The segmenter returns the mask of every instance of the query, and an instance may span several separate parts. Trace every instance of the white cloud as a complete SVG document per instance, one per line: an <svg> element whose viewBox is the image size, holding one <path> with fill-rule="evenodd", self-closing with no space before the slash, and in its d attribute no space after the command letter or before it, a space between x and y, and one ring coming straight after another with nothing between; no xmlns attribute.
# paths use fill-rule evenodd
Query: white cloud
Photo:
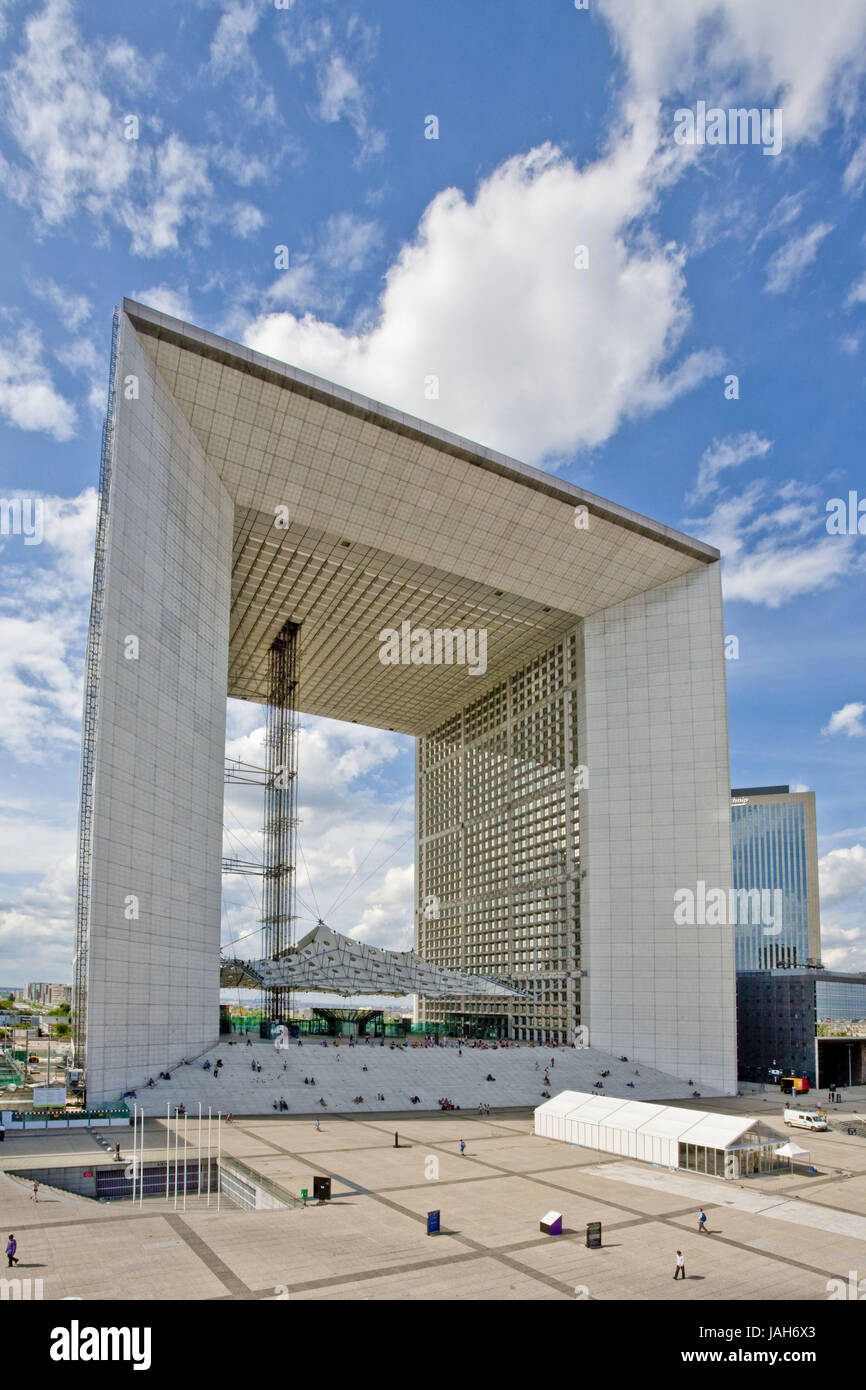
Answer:
<svg viewBox="0 0 866 1390"><path fill-rule="evenodd" d="M193 215L197 214L209 200L212 189L207 172L207 158L204 152L195 149L172 133L158 149L150 162L150 198L145 206L136 206L127 201L121 212L121 219L132 234L131 253L146 256L154 256L177 247L179 228Z"/></svg>
<svg viewBox="0 0 866 1390"><path fill-rule="evenodd" d="M414 863L389 868L377 889L366 895L366 906L348 934L355 938L373 945L396 951L406 951L412 949L414 942Z"/></svg>
<svg viewBox="0 0 866 1390"><path fill-rule="evenodd" d="M511 159L482 182L472 203L456 188L439 193L424 213L415 242L405 246L388 272L376 325L355 335L307 314L302 320L287 312L260 317L246 332L244 341L263 351L530 461L606 440L624 419L661 406L722 366L719 354L696 353L680 363L671 360L689 319L680 253L646 233L629 240L624 229L647 208L646 161L652 153L643 136L633 135L610 156L581 170L551 145ZM575 244L590 247L590 270L575 269ZM426 398L425 381L431 375L439 376L439 401Z"/></svg>
<svg viewBox="0 0 866 1390"><path fill-rule="evenodd" d="M852 195L859 195L866 184L866 137L858 144L844 172L843 179L843 187L846 192Z"/></svg>
<svg viewBox="0 0 866 1390"><path fill-rule="evenodd" d="M386 731L305 716L299 736L299 850L297 855L299 935L311 928L321 913L333 928L385 946L400 942L405 950L413 912L411 884L413 823L410 740ZM225 855L262 861L262 791L230 784L226 790ZM258 880L224 879L224 894L229 912L223 935L238 938L242 930L252 934L243 944L243 954L253 953L260 948ZM230 701L227 756L260 767L266 763L262 709Z"/></svg>
<svg viewBox="0 0 866 1390"><path fill-rule="evenodd" d="M64 289L49 277L44 276L29 282L29 287L34 296L48 304L55 310L63 326L71 332L76 332L92 313L92 305L87 297Z"/></svg>
<svg viewBox="0 0 866 1390"><path fill-rule="evenodd" d="M348 213L332 215L320 230L315 248L311 251L290 250L290 263L287 269L279 273L263 297L268 306L288 306L297 313L318 310L337 312L345 305L347 277L359 273L368 263L383 241L380 223Z"/></svg>
<svg viewBox="0 0 866 1390"><path fill-rule="evenodd" d="M866 890L866 846L859 844L831 851L819 859L819 874L821 899L825 902L833 902L854 897Z"/></svg>
<svg viewBox="0 0 866 1390"><path fill-rule="evenodd" d="M832 224L821 222L814 225L808 232L792 238L779 249L768 262L767 271L767 278L764 288L767 293L780 293L786 291L798 280L805 270L816 258L821 242L833 229Z"/></svg>
<svg viewBox="0 0 866 1390"><path fill-rule="evenodd" d="M41 336L30 326L22 326L13 339L0 340L0 416L19 430L46 432L60 442L68 440L74 435L76 418L74 408L54 387L50 374L43 361Z"/></svg>
<svg viewBox="0 0 866 1390"><path fill-rule="evenodd" d="M810 0L676 0L606 0L600 12L611 27L628 72L633 99L650 103L662 96L676 94L692 101L701 98L725 107L739 97L759 106L782 106L785 144L816 139L839 113L849 117L856 105L858 79L866 69L866 12L860 0L837 0L830 9Z"/></svg>
<svg viewBox="0 0 866 1390"><path fill-rule="evenodd" d="M362 85L342 54L332 54L317 76L320 101L319 114L325 122L332 123L345 119L350 123L359 139L364 154L371 155L381 153L386 143L384 132L369 125L367 113L368 98Z"/></svg>
<svg viewBox="0 0 866 1390"><path fill-rule="evenodd" d="M56 756L58 748L77 749L80 739L82 674L97 502L95 490L89 489L73 500L48 496L42 499L44 509L44 540L40 546L25 547L18 537L4 538L0 591L0 744L19 761L37 765Z"/></svg>
<svg viewBox="0 0 866 1390"><path fill-rule="evenodd" d="M55 349L55 355L60 363L70 371L85 377L87 382L87 403L92 414L98 418L104 416L106 404L108 367L106 358L103 352L92 340L85 338L71 340L65 346Z"/></svg>
<svg viewBox="0 0 866 1390"><path fill-rule="evenodd" d="M132 298L158 311L185 321L192 321L193 314L188 287L185 283L176 290L162 283L146 289L138 290L133 293Z"/></svg>
<svg viewBox="0 0 866 1390"><path fill-rule="evenodd" d="M319 16L314 20L301 19L279 32L278 39L291 67L311 63L314 68L318 99L315 114L326 123L349 122L359 141L361 159L381 153L386 143L385 134L370 123L369 109L371 104L370 87L364 76L376 55L378 41L375 29L363 23L357 15L350 15L344 25L335 27L328 18Z"/></svg>
<svg viewBox="0 0 866 1390"><path fill-rule="evenodd" d="M721 551L723 560L723 586L726 600L737 599L774 608L802 594L823 590L854 573L860 562L857 549L843 537L829 537L823 529L823 518L815 513L809 493L793 482L774 489L773 497L767 497L767 481L759 479L734 497L719 499L709 515L687 520L682 524Z"/></svg>
<svg viewBox="0 0 866 1390"><path fill-rule="evenodd" d="M10 849L20 846L22 858L19 862L32 874L36 866L33 854L28 852L28 843L39 847L39 869L43 870L33 882L16 887L14 905L0 908L0 955L4 961L3 969L9 983L23 985L35 978L71 982L73 924L76 883L75 837L71 823L66 829L20 809L13 820L6 806L0 808L0 825L4 842L8 830L11 834ZM11 874L20 871L11 852L4 856L3 870ZM68 807L69 819L74 817L74 808Z"/></svg>
<svg viewBox="0 0 866 1390"><path fill-rule="evenodd" d="M204 236L224 213L216 203L208 171L215 149L194 147L172 132L159 142L160 121L128 106L130 95L143 93L149 84L135 74L152 72L155 63L124 42L85 42L75 24L70 0L47 0L42 10L26 22L23 46L4 75L6 125L17 152L16 158L0 159L0 172L6 194L34 214L39 234L58 227L82 210L95 220L103 236L105 226L120 225L130 231L132 254L150 256L177 249L179 229L193 221ZM139 138L125 138L125 119L132 114L139 120Z"/></svg>
<svg viewBox="0 0 866 1390"><path fill-rule="evenodd" d="M250 61L249 40L257 27L262 13L261 7L252 0L245 4L237 0L231 0L220 19L210 46L210 63L217 76L224 75L237 67L247 67Z"/></svg>
<svg viewBox="0 0 866 1390"><path fill-rule="evenodd" d="M225 8L216 28L210 47L209 56L210 71L216 79L236 78L234 104L236 109L242 109L247 119L257 123L272 122L277 118L276 98L272 89L264 80L250 43L265 10L260 0L223 0Z"/></svg>
<svg viewBox="0 0 866 1390"><path fill-rule="evenodd" d="M846 307L856 304L866 303L866 273L864 273L851 287L845 301Z"/></svg>
<svg viewBox="0 0 866 1390"><path fill-rule="evenodd" d="M696 485L690 500L701 500L717 489L719 474L726 469L737 467L754 458L763 458L769 451L773 443L753 431L714 440L701 457Z"/></svg>
<svg viewBox="0 0 866 1390"><path fill-rule="evenodd" d="M850 702L831 714L828 724L822 728L821 732L826 735L844 734L848 737L866 737L866 724L864 724L864 715L866 715L866 704L859 702Z"/></svg>
<svg viewBox="0 0 866 1390"><path fill-rule="evenodd" d="M261 211L253 205L248 203L236 203L233 207L230 219L231 229L235 235L242 239L246 239L260 229L264 224L265 218Z"/></svg>
<svg viewBox="0 0 866 1390"><path fill-rule="evenodd" d="M70 0L49 0L42 11L26 22L26 46L6 74L6 120L23 160L5 170L8 193L25 206L35 204L48 227L55 227L70 217L82 199L97 211L111 204L130 177L135 157L135 142L122 139L121 118L100 88L98 59L81 43L73 21Z"/></svg>

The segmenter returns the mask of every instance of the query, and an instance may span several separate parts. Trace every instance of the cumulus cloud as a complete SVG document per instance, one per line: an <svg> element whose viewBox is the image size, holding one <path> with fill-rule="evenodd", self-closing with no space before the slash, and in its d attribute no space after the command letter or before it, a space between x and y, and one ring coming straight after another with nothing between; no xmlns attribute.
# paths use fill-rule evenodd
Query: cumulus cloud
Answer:
<svg viewBox="0 0 866 1390"><path fill-rule="evenodd" d="M817 139L837 116L850 116L856 105L859 80L866 69L866 11L859 0L838 0L830 12L808 0L763 0L758 6L751 0L652 0L607 0L601 12L611 29L626 68L635 100L651 102L672 94L725 106L740 98L761 106L783 107L785 144Z"/></svg>
<svg viewBox="0 0 866 1390"><path fill-rule="evenodd" d="M827 852L819 860L819 880L822 915L822 958L825 965L831 968L850 970L866 970L866 932L864 928L864 910L866 906L866 844L856 843Z"/></svg>
<svg viewBox="0 0 866 1390"><path fill-rule="evenodd" d="M833 850L821 857L819 862L820 890L822 900L829 902L838 900L862 893L866 888L866 846L858 844L849 847Z"/></svg>
<svg viewBox="0 0 866 1390"><path fill-rule="evenodd" d="M833 712L827 725L822 728L821 733L827 735L843 734L849 737L866 737L866 724L864 724L864 715L866 715L866 704L859 702L850 702Z"/></svg>
<svg viewBox="0 0 866 1390"><path fill-rule="evenodd" d="M199 235L206 236L215 222L232 216L215 197L209 166L219 163L215 149L193 146L174 131L159 139L160 121L128 109L130 92L142 95L148 84L136 80L135 73L146 73L154 64L127 43L85 42L76 26L70 0L46 0L44 8L25 23L23 44L5 74L5 122L16 154L0 161L0 172L6 194L35 215L39 233L56 229L82 210L97 222L101 234L114 225L130 233L132 254L148 257L176 250L183 227L193 223ZM127 138L126 120L132 113L139 122L139 138Z"/></svg>
<svg viewBox="0 0 866 1390"><path fill-rule="evenodd" d="M184 284L174 289L163 282L145 289L134 291L132 298L158 311L185 321L192 321L193 315L188 286Z"/></svg>
<svg viewBox="0 0 866 1390"><path fill-rule="evenodd" d="M775 608L800 595L827 589L855 572L861 562L856 548L844 537L829 537L824 530L822 517L815 512L813 490L793 482L771 488L766 480L757 480L733 497L720 498L707 516L687 519L683 525L721 551L723 562L723 586L726 600L738 599Z"/></svg>
<svg viewBox="0 0 866 1390"><path fill-rule="evenodd" d="M690 500L702 500L717 489L719 476L724 470L737 467L754 458L764 457L772 447L772 442L752 431L714 440L701 457L696 485Z"/></svg>
<svg viewBox="0 0 866 1390"><path fill-rule="evenodd" d="M413 805L412 740L390 732L304 716L299 736L298 935L312 928L320 914L334 928L384 946L400 941L399 950L411 946ZM225 856L262 862L262 791L232 784L226 788ZM259 881L227 875L223 884L227 911L223 939L238 942L242 931L247 934L237 948L240 954L252 955L261 947ZM227 756L261 768L266 763L262 709L230 701Z"/></svg>
<svg viewBox="0 0 866 1390"><path fill-rule="evenodd" d="M702 351L676 363L673 355L689 320L681 253L646 233L630 240L624 230L652 199L644 178L648 147L637 135L608 157L582 170L551 145L511 159L482 182L472 203L456 188L440 193L425 211L415 242L405 246L387 275L376 324L368 331L352 334L311 316L280 313L259 317L244 336L251 346L530 461L607 440L623 419L659 407L721 367L720 354ZM576 268L575 245L588 247L589 269ZM438 378L439 400L427 395L429 378Z"/></svg>
<svg viewBox="0 0 866 1390"><path fill-rule="evenodd" d="M74 435L76 418L74 407L56 390L42 355L42 342L39 333L29 325L25 325L10 339L0 340L0 415L7 423L21 430L45 432L61 442L69 439Z"/></svg>
<svg viewBox="0 0 866 1390"><path fill-rule="evenodd" d="M41 545L26 548L18 537L4 538L2 577L0 581L0 745L21 763L38 764L55 757L59 748L76 749L80 740L82 675L97 503L95 489L89 489L74 499L47 497L40 499L44 510L44 538Z"/></svg>
<svg viewBox="0 0 866 1390"><path fill-rule="evenodd" d="M33 978L70 981L76 877L76 864L74 830L74 806L66 806L66 827L57 825L48 815L37 817L25 808L0 805L0 874L32 873L33 881L16 888L14 904L0 903L0 950L8 983L24 985ZM27 846L39 845L38 865Z"/></svg>
<svg viewBox="0 0 866 1390"><path fill-rule="evenodd" d="M369 944L397 951L411 950L414 943L414 864L389 868L382 882L375 891L366 895L366 906L348 934Z"/></svg>

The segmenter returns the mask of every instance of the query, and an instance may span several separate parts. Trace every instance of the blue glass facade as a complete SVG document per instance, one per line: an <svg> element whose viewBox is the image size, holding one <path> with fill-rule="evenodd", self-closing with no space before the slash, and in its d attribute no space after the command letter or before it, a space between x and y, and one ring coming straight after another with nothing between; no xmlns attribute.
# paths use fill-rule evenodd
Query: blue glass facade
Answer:
<svg viewBox="0 0 866 1390"><path fill-rule="evenodd" d="M819 979L816 983L816 1012L818 1021L827 1020L841 1020L850 1021L866 1019L866 981L860 980L844 981Z"/></svg>
<svg viewBox="0 0 866 1390"><path fill-rule="evenodd" d="M732 802L732 845L734 886L738 890L780 892L781 922L774 916L772 922L750 920L740 905L735 926L735 958L737 972L806 965L820 954L820 942L817 915L817 838L815 830L813 793L779 793L775 795L734 795Z"/></svg>

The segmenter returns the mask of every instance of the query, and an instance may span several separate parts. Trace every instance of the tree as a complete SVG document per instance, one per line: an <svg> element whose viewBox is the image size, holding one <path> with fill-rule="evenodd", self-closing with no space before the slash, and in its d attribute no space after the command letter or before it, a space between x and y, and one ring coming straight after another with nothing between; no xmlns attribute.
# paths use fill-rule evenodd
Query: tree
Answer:
<svg viewBox="0 0 866 1390"><path fill-rule="evenodd" d="M64 1038L70 1036L71 1032L71 1026L66 1022L59 1022L54 1027L54 1036L58 1038Z"/></svg>

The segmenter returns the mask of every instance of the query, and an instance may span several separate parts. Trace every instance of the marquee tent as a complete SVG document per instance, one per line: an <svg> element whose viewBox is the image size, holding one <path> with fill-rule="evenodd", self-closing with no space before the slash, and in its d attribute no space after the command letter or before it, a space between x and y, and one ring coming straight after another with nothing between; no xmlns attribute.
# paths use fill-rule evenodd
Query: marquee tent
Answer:
<svg viewBox="0 0 866 1390"><path fill-rule="evenodd" d="M652 1163L730 1179L776 1170L775 1152L785 1140L762 1121L746 1116L738 1116L630 1100L599 1094L564 1091L535 1109L535 1133L541 1136Z"/></svg>

